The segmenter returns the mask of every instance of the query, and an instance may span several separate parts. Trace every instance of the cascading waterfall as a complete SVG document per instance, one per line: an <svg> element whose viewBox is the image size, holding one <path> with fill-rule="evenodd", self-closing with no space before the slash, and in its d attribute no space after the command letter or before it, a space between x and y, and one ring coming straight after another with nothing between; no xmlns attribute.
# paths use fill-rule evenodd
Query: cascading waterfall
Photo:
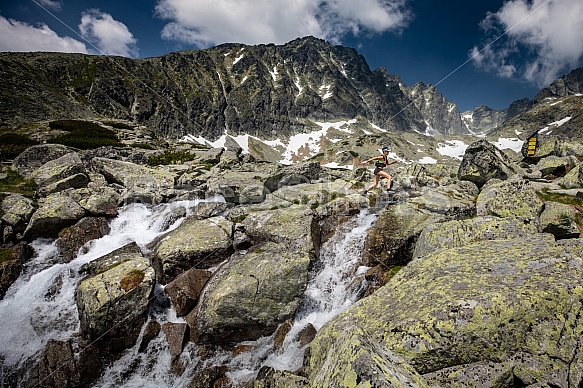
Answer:
<svg viewBox="0 0 583 388"><path fill-rule="evenodd" d="M0 303L0 345L0 377L6 375L8 370L20 366L44 348L49 339L66 340L79 330L78 312L75 301L75 290L82 277L77 274L82 265L102 256L133 241L142 247L164 232L175 228L183 221L182 217L167 228L168 219L172 211L181 206L188 210L194 208L200 201L180 201L155 207L149 207L142 204L131 204L121 208L117 217L110 222L110 234L88 243L86 252L78 255L72 262L64 264L57 264L57 249L54 241L39 239L32 244L37 256L26 265L22 274L8 290L5 297ZM209 199L214 202L220 199Z"/></svg>
<svg viewBox="0 0 583 388"><path fill-rule="evenodd" d="M171 362L168 345L162 334L152 341L144 352L138 352L139 342L103 372L96 387L176 387L187 386L193 374L202 367L228 364L230 378L237 384L254 378L261 367L265 365L280 370L296 370L301 366L305 347L300 347L296 335L310 322L317 330L359 298L359 288L352 285L355 278L361 276L366 269L358 266L367 229L373 224L377 216L363 210L358 216L338 227L336 234L321 247L320 258L308 285L302 304L283 345L279 350L274 350L274 335L251 342L244 342L253 349L235 356L228 352L217 352L215 356L202 362L197 354L198 346L192 343L188 344L180 357L186 369L180 378L171 372ZM13 284L0 304L0 382L7 369L18 368L41 351L49 339L66 340L79 330L78 314L75 301L75 291L79 280L78 269L85 264L133 241L145 250L145 246L160 234L179 226L183 219L176 220L168 229L166 225L173 209L182 206L187 209L195 208L197 201L184 201L151 207L140 204L131 204L120 209L119 214L110 224L111 230L108 235L89 243L86 250L70 263L56 264L57 249L53 240L38 240L33 243L37 256L28 263L19 279ZM162 303L153 303L154 309L151 313L160 322L184 322L183 318L177 318L173 309L160 307ZM162 286L157 286L155 294L163 299Z"/></svg>
<svg viewBox="0 0 583 388"><path fill-rule="evenodd" d="M254 378L261 366L270 366L277 370L286 370L293 371L299 369L302 365L305 347L301 347L296 337L308 324L312 324L316 330L320 329L324 324L345 310L356 301L366 285L364 281L358 282L354 285L354 280L362 276L368 268L359 265L367 230L372 226L377 216L364 210L360 214L338 227L333 237L322 245L320 252L320 259L315 272L317 272L310 281L304 295L304 299L282 346L278 351L274 350L274 335L267 338L262 338L257 341L244 343L254 348L253 350L234 357L229 366L231 371L229 375L234 382L241 382Z"/></svg>

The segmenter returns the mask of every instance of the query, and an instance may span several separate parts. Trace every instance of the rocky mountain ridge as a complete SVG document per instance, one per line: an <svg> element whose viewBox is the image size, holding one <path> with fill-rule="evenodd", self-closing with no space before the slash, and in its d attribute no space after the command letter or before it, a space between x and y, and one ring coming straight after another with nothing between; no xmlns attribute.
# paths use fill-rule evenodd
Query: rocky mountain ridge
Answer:
<svg viewBox="0 0 583 388"><path fill-rule="evenodd" d="M278 46L272 44L253 46L238 44L226 44L203 50L178 52L154 58L138 59L55 53L0 53L0 62L3 82L0 86L0 125L15 126L55 119L117 119L149 127L158 138L177 139L187 134L215 139L226 132L232 135L250 134L269 140L312 131L315 121L327 122L363 118L375 126L388 130L459 135L471 133L462 122L456 107L441 96L435 87L420 83L411 87L404 86L397 75L390 75L382 68L371 71L364 57L351 48L336 46L312 37L306 37ZM473 128L483 132L501 120L475 120ZM516 112L509 110L506 116Z"/></svg>

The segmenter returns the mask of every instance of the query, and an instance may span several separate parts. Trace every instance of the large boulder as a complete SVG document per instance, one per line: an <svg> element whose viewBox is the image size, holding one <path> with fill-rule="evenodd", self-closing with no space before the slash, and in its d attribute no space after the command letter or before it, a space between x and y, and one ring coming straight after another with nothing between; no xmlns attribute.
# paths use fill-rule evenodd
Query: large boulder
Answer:
<svg viewBox="0 0 583 388"><path fill-rule="evenodd" d="M530 182L522 179L514 179L506 181L493 181L484 187L478 196L476 202L477 215L484 216L510 217L531 220L535 220L542 212L544 205L543 201L539 198Z"/></svg>
<svg viewBox="0 0 583 388"><path fill-rule="evenodd" d="M97 157L92 159L92 162L98 172L105 176L108 182L118 184L126 188L121 199L126 203L131 203L135 202L153 204L164 202L174 195L175 174L161 169L156 169L143 166L128 162Z"/></svg>
<svg viewBox="0 0 583 388"><path fill-rule="evenodd" d="M539 218L540 228L542 232L550 233L554 235L556 239L572 238L576 238L580 236L581 232L578 227L577 220L579 213L576 209L568 205L550 201L544 203L544 210Z"/></svg>
<svg viewBox="0 0 583 388"><path fill-rule="evenodd" d="M110 231L109 223L107 219L103 217L84 217L75 224L60 231L58 235L59 237L56 242L61 262L68 263L74 259L81 248L89 241L103 237Z"/></svg>
<svg viewBox="0 0 583 388"><path fill-rule="evenodd" d="M5 224L10 226L14 233L23 233L27 225L35 210L35 208L32 200L19 194L12 194L3 199L1 207L2 211L1 221Z"/></svg>
<svg viewBox="0 0 583 388"><path fill-rule="evenodd" d="M114 354L134 345L142 326L146 321L150 294L154 290L155 278L155 273L148 260L144 258L139 247L135 243L131 243L108 254L82 267L82 271L88 272L88 276L80 282L77 289L76 300L79 313L81 334L103 351Z"/></svg>
<svg viewBox="0 0 583 388"><path fill-rule="evenodd" d="M567 189L575 188L583 187L583 164L578 164L575 168L571 169L560 181L559 184Z"/></svg>
<svg viewBox="0 0 583 388"><path fill-rule="evenodd" d="M108 186L90 182L87 186L87 188L77 189L74 196L76 200L87 212L89 214L96 217L102 216L107 217L112 217L118 215L118 204L120 200L120 194L113 188Z"/></svg>
<svg viewBox="0 0 583 388"><path fill-rule="evenodd" d="M419 237L414 249L413 258L421 257L442 249L446 249L464 246L474 242L480 241L504 239L511 239L519 237L526 237L538 233L537 226L533 223L513 218L501 218L489 216L485 216L462 220L456 220L428 225L424 228Z"/></svg>
<svg viewBox="0 0 583 388"><path fill-rule="evenodd" d="M24 233L24 238L29 241L41 237L56 238L61 229L72 225L85 216L86 212L76 201L69 196L67 191L55 193L39 200L39 207L32 216L28 225Z"/></svg>
<svg viewBox="0 0 583 388"><path fill-rule="evenodd" d="M152 261L157 274L157 278L162 284L166 284L173 280L178 275L192 268L210 268L227 259L233 251L232 240L234 224L223 217L214 217L202 220L195 217L190 217L183 221L181 225L153 243L151 247L154 253Z"/></svg>
<svg viewBox="0 0 583 388"><path fill-rule="evenodd" d="M72 152L72 149L63 145L55 144L43 144L41 145L31 146L24 151L14 159L12 165L18 172L22 176L26 178L31 178L32 173L37 169L46 163L52 160L57 159L67 154Z"/></svg>
<svg viewBox="0 0 583 388"><path fill-rule="evenodd" d="M60 191L69 188L76 188L85 187L90 180L87 176L85 167L79 155L75 152L71 152L61 157L47 162L32 172L32 176L39 188L39 192L44 193L50 193Z"/></svg>
<svg viewBox="0 0 583 388"><path fill-rule="evenodd" d="M294 316L300 303L308 281L308 270L312 257L306 252L296 252L288 250L276 243L268 242L254 248L246 254L236 254L228 262L218 269L207 285L198 307L187 317L187 321L194 329L193 338L200 343L225 344L257 339L262 336L272 334L281 323Z"/></svg>
<svg viewBox="0 0 583 388"><path fill-rule="evenodd" d="M549 156L540 160L537 164L537 169L541 172L542 176L546 176L550 175L557 176L564 176L568 172L574 168L578 163L578 159L573 156L558 157L560 156Z"/></svg>
<svg viewBox="0 0 583 388"><path fill-rule="evenodd" d="M485 139L473 143L467 148L458 171L458 178L461 180L467 180L475 183L478 187L482 187L485 183L494 178L504 180L513 176L519 172L519 168L513 163L507 155Z"/></svg>
<svg viewBox="0 0 583 388"><path fill-rule="evenodd" d="M254 172L246 172L227 170L219 175L211 178L207 181L207 195L221 194L227 202L237 204L260 203L264 201L267 191L263 183L267 176Z"/></svg>
<svg viewBox="0 0 583 388"><path fill-rule="evenodd" d="M564 240L557 242L548 233L522 238L482 241L461 247L441 250L415 260L396 274L387 284L372 295L353 305L322 328L311 345L311 379L315 379L321 369L327 368L331 348L340 349L345 339L341 336L358 328L369 335L384 350L400 355L421 374L442 381L435 386L458 386L455 382L466 381L472 373L474 387L515 386L578 386L583 378L583 360L580 342L583 323L578 317L583 305L582 275L583 240ZM338 354L338 358L348 358L349 354ZM513 385L500 385L506 381L513 381Z"/></svg>
<svg viewBox="0 0 583 388"><path fill-rule="evenodd" d="M164 291L169 298L176 311L177 316L184 316L188 314L197 303L204 287L212 274L211 272L203 269L193 268L179 275L164 287Z"/></svg>
<svg viewBox="0 0 583 388"><path fill-rule="evenodd" d="M312 257L316 256L319 243L317 236L312 233L315 226L315 218L313 213L309 207L302 205L294 205L287 208L249 213L241 223L242 228L253 244L257 245L266 242L273 242L282 245L282 248L290 252L306 252Z"/></svg>
<svg viewBox="0 0 583 388"><path fill-rule="evenodd" d="M433 189L425 188L422 192L421 196L411 198L409 202L417 206L418 208L427 210L431 212L445 215L452 218L459 218L474 215L476 211L475 208L475 200L478 193L478 188L471 182L463 181L458 183L444 186L440 186Z"/></svg>
<svg viewBox="0 0 583 388"><path fill-rule="evenodd" d="M432 212L408 203L399 203L383 209L374 225L370 228L366 237L362 257L362 265L369 266L379 265L390 267L406 264L412 259L416 241L425 226L441 222L447 220L444 215Z"/></svg>

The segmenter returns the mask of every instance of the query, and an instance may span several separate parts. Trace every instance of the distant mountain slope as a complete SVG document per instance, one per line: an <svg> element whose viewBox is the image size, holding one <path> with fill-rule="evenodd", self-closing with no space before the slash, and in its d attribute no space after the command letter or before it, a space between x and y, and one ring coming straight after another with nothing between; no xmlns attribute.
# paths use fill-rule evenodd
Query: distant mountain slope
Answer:
<svg viewBox="0 0 583 388"><path fill-rule="evenodd" d="M0 53L0 65L3 81L0 85L0 125L10 125L64 118L106 118L127 120L152 128L159 138L179 138L188 134L217 138L226 132L233 135L250 134L267 139L313 131L315 121L338 121L360 117L387 130L425 132L428 126L440 133L468 134L455 115L456 109L435 90L424 94L430 98L431 108L427 110L407 93L403 93L401 80L382 69L371 71L365 59L353 49L329 44L323 40L307 37L278 46L268 45L249 46L238 44L226 44L203 50L178 52L154 58L138 59L55 53Z"/></svg>
<svg viewBox="0 0 583 388"><path fill-rule="evenodd" d="M486 106L478 106L472 111L466 111L462 113L462 119L467 128L474 134L486 134L502 124L507 120L513 117L528 111L533 106L534 102L526 98L513 102L507 109L501 110L496 110Z"/></svg>

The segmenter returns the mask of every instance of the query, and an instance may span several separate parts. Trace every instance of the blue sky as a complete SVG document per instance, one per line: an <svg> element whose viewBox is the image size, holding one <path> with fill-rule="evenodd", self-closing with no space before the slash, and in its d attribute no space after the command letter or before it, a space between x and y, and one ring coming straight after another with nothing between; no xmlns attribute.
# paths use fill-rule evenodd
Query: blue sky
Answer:
<svg viewBox="0 0 583 388"><path fill-rule="evenodd" d="M446 0L131 0L0 0L0 51L55 51L127 56L133 58L157 56L178 50L198 49L229 42L250 44L269 43L283 44L300 36L313 35L337 44L356 48L366 59L372 69L382 66L391 74L398 74L405 84L411 86L417 82L435 85L448 100L456 103L461 112L482 104L497 109L504 109L513 101L524 97L532 99L541 88L575 68L583 66L583 0Z"/></svg>

